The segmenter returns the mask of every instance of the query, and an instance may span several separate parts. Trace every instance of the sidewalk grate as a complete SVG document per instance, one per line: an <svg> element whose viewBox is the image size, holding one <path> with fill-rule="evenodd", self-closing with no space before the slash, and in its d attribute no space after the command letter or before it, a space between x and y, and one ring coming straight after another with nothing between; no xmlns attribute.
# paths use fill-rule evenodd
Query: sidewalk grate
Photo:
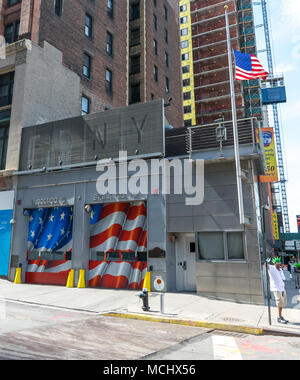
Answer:
<svg viewBox="0 0 300 380"><path fill-rule="evenodd" d="M235 332L225 331L219 330L215 330L210 333L213 334L211 335L226 336L237 338L246 338L249 336L246 334Z"/></svg>

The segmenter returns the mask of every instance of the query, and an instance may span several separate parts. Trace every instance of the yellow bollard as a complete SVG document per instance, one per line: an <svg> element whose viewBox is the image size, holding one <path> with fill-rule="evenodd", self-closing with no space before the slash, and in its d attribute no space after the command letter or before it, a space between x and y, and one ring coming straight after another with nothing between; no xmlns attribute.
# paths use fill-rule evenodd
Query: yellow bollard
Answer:
<svg viewBox="0 0 300 380"><path fill-rule="evenodd" d="M16 268L16 270L14 284L20 284L22 283L21 278L21 270L23 269L19 268Z"/></svg>
<svg viewBox="0 0 300 380"><path fill-rule="evenodd" d="M79 273L79 279L77 288L86 288L85 279L85 270L80 270Z"/></svg>
<svg viewBox="0 0 300 380"><path fill-rule="evenodd" d="M148 271L145 277L143 288L148 290L148 292L151 292L151 272Z"/></svg>
<svg viewBox="0 0 300 380"><path fill-rule="evenodd" d="M69 274L68 277L67 283L66 286L68 288L73 288L74 286L74 269L71 269Z"/></svg>

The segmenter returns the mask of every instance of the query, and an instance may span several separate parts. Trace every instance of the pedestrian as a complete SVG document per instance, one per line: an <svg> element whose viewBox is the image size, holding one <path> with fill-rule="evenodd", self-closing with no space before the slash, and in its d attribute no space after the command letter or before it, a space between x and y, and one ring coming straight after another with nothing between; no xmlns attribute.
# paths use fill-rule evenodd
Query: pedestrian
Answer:
<svg viewBox="0 0 300 380"><path fill-rule="evenodd" d="M293 259L289 261L290 271L290 278L293 279L294 277L295 270L294 266L294 262Z"/></svg>
<svg viewBox="0 0 300 380"><path fill-rule="evenodd" d="M282 310L286 307L287 303L287 296L285 288L285 282L284 284L285 277L283 272L281 268L281 260L278 256L272 260L273 266L269 263L265 264L268 270L270 281L270 290L272 291L275 298L277 309L278 307L278 320L277 318L278 323L286 324L290 321L285 320L282 315Z"/></svg>

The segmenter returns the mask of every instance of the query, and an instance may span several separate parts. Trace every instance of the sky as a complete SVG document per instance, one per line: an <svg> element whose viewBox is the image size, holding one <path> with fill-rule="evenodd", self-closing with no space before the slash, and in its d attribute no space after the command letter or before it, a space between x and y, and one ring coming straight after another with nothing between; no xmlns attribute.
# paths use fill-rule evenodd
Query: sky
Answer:
<svg viewBox="0 0 300 380"><path fill-rule="evenodd" d="M270 29L272 44L272 51L274 67L274 73L284 73L287 96L287 103L278 105L281 131L281 136L285 167L285 174L288 181L286 185L290 224L290 228L291 232L297 232L296 215L300 215L300 0L267 0L268 5ZM257 42L258 50L265 49L265 42L262 28L257 28ZM255 25L262 24L261 5L254 6L255 12ZM268 69L267 63L266 52L258 53L258 57L264 65ZM269 108L270 116L272 115L272 108Z"/></svg>

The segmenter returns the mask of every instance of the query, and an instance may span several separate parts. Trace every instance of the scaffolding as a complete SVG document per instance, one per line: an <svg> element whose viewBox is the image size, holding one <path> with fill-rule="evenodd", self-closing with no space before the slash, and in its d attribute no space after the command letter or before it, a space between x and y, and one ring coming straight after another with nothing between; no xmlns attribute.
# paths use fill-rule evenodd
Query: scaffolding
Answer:
<svg viewBox="0 0 300 380"><path fill-rule="evenodd" d="M255 29L253 12L252 1L250 0L237 0L237 5L239 25L240 43L240 51L247 54L252 54L257 55ZM257 117L260 121L262 118L262 106L261 99L260 80L249 80L247 81L243 81L243 87L245 106L245 117Z"/></svg>
<svg viewBox="0 0 300 380"><path fill-rule="evenodd" d="M278 164L278 169L280 178L280 182L282 214L284 223L284 228L286 233L290 233L290 227L288 209L286 189L286 179L284 165L281 138L280 125L278 111L278 107L277 103L272 104L273 111L274 127L276 143ZM266 0L261 0L261 3L254 3L257 5L261 5L263 18L263 22L265 37L266 49L268 65L269 72L271 76L274 76L274 72L272 52L271 46L270 31L268 17L267 5Z"/></svg>

